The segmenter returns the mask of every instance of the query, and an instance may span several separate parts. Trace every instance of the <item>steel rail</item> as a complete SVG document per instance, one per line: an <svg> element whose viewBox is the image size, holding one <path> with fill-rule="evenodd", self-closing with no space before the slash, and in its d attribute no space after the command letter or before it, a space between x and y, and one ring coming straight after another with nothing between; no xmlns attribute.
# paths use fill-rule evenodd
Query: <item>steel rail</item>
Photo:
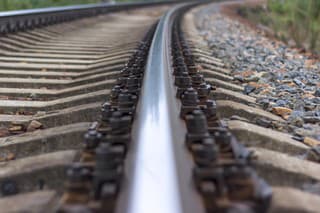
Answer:
<svg viewBox="0 0 320 213"><path fill-rule="evenodd" d="M127 194L127 201L128 205L125 211L121 210L117 212L138 213L161 213L204 212L200 199L192 186L191 170L193 164L191 158L185 148L184 140L186 131L185 123L179 118L180 103L176 97L176 90L173 83L171 57L171 35L173 23L178 14L191 5L189 4L185 4L175 7L168 12L161 19L157 27L149 53L146 69L137 110L137 119L133 125L133 148L131 148L131 156L128 160L132 167L130 178L128 181L129 188Z"/></svg>
<svg viewBox="0 0 320 213"><path fill-rule="evenodd" d="M80 5L60 7L47 8L24 10L4 12L0 12L0 33L6 33L20 31L33 28L38 27L44 26L50 24L59 23L65 21L73 20L77 18L92 16L126 9L132 9L142 7L161 5L168 4L177 3L173 1L158 1L156 2L151 2L129 3L116 3L118 4L110 3L92 4L84 5Z"/></svg>

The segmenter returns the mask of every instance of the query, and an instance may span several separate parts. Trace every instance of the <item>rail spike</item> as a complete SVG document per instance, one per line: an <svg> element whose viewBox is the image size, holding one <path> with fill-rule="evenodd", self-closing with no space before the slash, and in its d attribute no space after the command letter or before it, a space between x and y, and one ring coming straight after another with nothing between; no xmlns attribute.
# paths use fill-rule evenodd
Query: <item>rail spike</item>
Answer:
<svg viewBox="0 0 320 213"><path fill-rule="evenodd" d="M192 155L195 163L193 171L193 177L196 188L201 195L207 212L209 213L220 212L267 212L271 199L272 194L271 187L261 178L256 173L252 166L252 153L241 144L237 140L219 121L216 115L215 101L210 99L208 94L210 91L211 86L206 83L203 77L199 72L194 62L195 57L193 55L189 44L182 33L180 24L182 15L176 19L172 36L172 59L175 66L176 86L178 91L183 91L178 96L181 100L181 117L185 119L187 128L186 139L186 144ZM180 83L180 76L176 74L180 72L180 67L185 67L188 69L183 71L183 78L191 80L192 87L185 89L184 84Z"/></svg>

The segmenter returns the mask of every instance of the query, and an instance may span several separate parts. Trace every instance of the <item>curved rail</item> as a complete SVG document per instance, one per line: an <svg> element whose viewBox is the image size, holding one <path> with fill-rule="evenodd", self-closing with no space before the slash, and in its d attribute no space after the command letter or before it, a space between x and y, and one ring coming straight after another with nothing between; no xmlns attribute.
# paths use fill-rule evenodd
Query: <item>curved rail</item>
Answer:
<svg viewBox="0 0 320 213"><path fill-rule="evenodd" d="M116 3L118 4L110 3L92 4L84 5L80 5L60 7L46 8L25 10L4 12L0 12L0 33L6 33L19 31L23 30L30 29L60 22L73 20L78 18L92 16L121 10L126 9L130 9L155 5L160 5L164 4L175 3L172 1L158 1L160 2L126 3Z"/></svg>
<svg viewBox="0 0 320 213"><path fill-rule="evenodd" d="M158 213L203 212L199 199L195 198L196 194L190 186L192 162L184 148L184 140L186 129L184 122L179 117L180 103L175 96L175 89L173 83L170 46L171 46L171 34L173 23L178 14L191 5L185 4L173 8L161 19L158 25L150 50L138 107L138 115L133 127L133 141L136 145L133 149L133 160L129 160L134 163L133 174L129 184L131 188L129 190L129 205L126 212L131 213Z"/></svg>

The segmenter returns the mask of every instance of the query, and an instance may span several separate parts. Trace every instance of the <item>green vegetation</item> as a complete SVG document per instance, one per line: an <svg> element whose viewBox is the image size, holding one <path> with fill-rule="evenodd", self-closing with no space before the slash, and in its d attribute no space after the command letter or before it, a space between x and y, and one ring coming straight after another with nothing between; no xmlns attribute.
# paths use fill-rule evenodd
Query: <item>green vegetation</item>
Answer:
<svg viewBox="0 0 320 213"><path fill-rule="evenodd" d="M315 52L320 52L320 0L268 0L267 4L263 7L245 8L247 9L242 8L240 11L244 16L251 20L255 20L260 23L269 27L273 30L276 36L282 40L285 41L293 40L295 42L296 46L301 48L303 47Z"/></svg>
<svg viewBox="0 0 320 213"><path fill-rule="evenodd" d="M101 2L101 0L0 0L0 11L16 10L23 9L42 8L47 7L62 6L79 4L83 4L96 3Z"/></svg>
<svg viewBox="0 0 320 213"><path fill-rule="evenodd" d="M61 6L73 5L82 4L87 4L105 2L109 2L109 0L0 0L0 11L17 10L25 9L40 8L50 7ZM148 1L156 1L154 0L114 0L117 2L136 2L141 1L139 2Z"/></svg>

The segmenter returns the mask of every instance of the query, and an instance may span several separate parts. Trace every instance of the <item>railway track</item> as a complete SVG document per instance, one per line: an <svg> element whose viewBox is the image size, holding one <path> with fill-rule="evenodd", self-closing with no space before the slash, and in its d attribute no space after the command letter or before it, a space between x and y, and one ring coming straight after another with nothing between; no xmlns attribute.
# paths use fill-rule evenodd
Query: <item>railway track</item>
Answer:
<svg viewBox="0 0 320 213"><path fill-rule="evenodd" d="M32 12L23 18L16 14L10 19L16 21L1 26L0 61L0 137L0 183L1 191L0 208L7 212L169 212L318 212L320 196L308 192L302 185L318 183L319 178L319 165L314 162L299 159L295 156L311 151L308 147L292 139L290 135L274 131L248 122L262 117L282 123L282 118L264 111L254 104L253 98L242 94L243 88L232 83L232 76L222 61L212 56L197 27L200 22L197 16L202 7L194 3L173 5L132 4L119 6L101 5L81 8L42 11L35 20ZM47 21L47 26L41 28L39 23Z"/></svg>

